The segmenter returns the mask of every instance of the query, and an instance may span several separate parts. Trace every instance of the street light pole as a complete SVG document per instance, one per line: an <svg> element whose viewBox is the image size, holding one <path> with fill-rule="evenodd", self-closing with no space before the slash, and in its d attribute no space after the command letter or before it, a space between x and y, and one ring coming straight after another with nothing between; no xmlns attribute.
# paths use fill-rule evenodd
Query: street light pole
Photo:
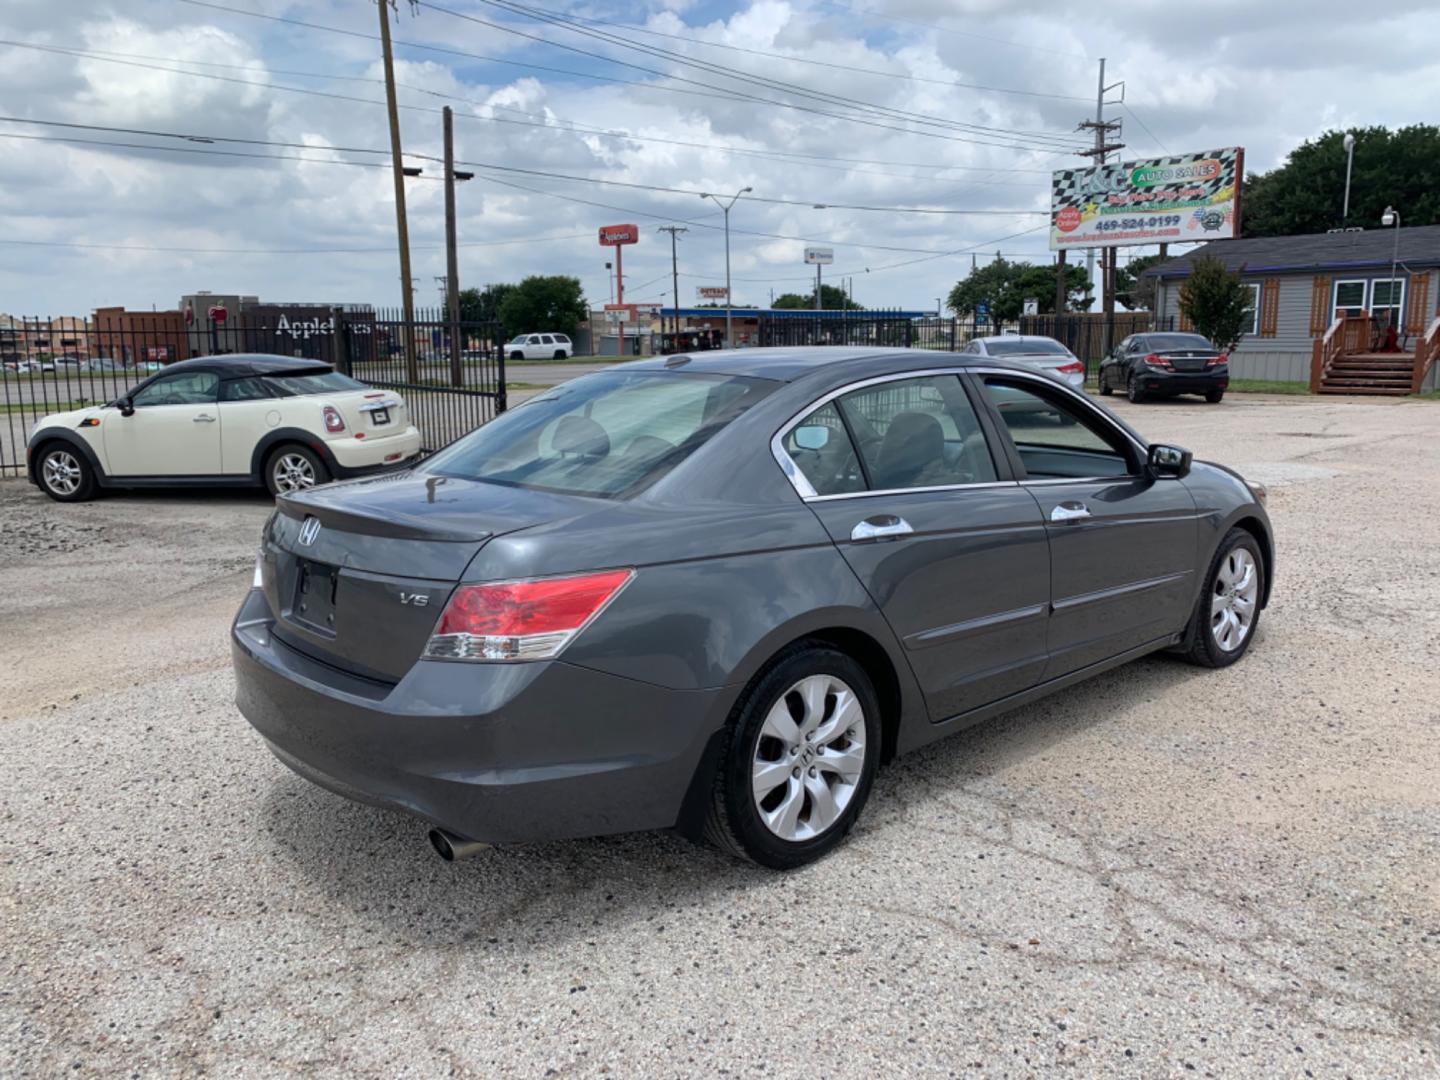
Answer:
<svg viewBox="0 0 1440 1080"><path fill-rule="evenodd" d="M405 171L402 160L401 141L389 24L389 0L377 0L379 17L383 67L389 123L399 252L401 288L404 323L403 334L407 379L413 383L419 381L414 339L414 306L404 182Z"/></svg>
<svg viewBox="0 0 1440 1080"><path fill-rule="evenodd" d="M709 199L721 207L724 214L726 284L726 349L734 349L732 320L733 298L731 287L730 251L728 220L730 210L741 195L752 192L753 188L748 186L741 189L724 204L717 196L707 193L700 193L701 199Z"/></svg>
<svg viewBox="0 0 1440 1080"><path fill-rule="evenodd" d="M458 387L463 385L459 299L458 256L455 186L457 180L462 181L472 179L473 173L455 171L454 163L453 112L448 104L442 109L443 121L446 255L447 259L446 294L450 342L449 356L451 384Z"/></svg>
<svg viewBox="0 0 1440 1080"><path fill-rule="evenodd" d="M1346 180L1342 213L1342 227L1346 224L1348 217L1348 210L1350 198L1351 179L1355 141L1354 134L1347 132L1344 137L1343 144L1347 154Z"/></svg>
<svg viewBox="0 0 1440 1080"><path fill-rule="evenodd" d="M1398 211L1388 205L1382 216L1382 224L1394 227L1394 241L1392 249L1392 261L1389 285L1389 299L1390 303L1387 313L1387 325L1394 328L1396 324L1396 317L1399 313L1399 305L1395 293L1396 270L1398 262L1398 252L1399 230L1401 226L1401 217Z"/></svg>

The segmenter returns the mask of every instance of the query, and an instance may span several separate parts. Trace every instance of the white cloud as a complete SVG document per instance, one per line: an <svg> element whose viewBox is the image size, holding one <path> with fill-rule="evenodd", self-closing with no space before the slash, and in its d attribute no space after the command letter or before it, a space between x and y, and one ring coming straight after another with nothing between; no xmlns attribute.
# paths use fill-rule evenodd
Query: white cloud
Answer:
<svg viewBox="0 0 1440 1080"><path fill-rule="evenodd" d="M231 255L0 246L0 307L66 313L111 303L172 305L181 293L206 288L282 299L396 302L392 179L387 169L330 165L321 160L386 161L333 148L389 146L375 42L160 0L76 0L63 5L6 5L0 36L44 45L166 58L143 67L0 46L0 112L6 115L299 143L313 150L179 143L186 150L309 156L306 162L0 140L0 209L8 237L96 244L231 249ZM741 200L730 218L737 301L807 287L801 241L750 232L812 238L836 246L835 276L854 273L862 303L926 308L969 268L969 255L882 269L933 252L978 245L1048 261L1043 232L997 242L1043 218L922 216L810 209L815 202L1012 210L1046 206L1046 169L1077 159L1062 153L984 145L1013 137L927 126L940 139L909 131L893 114L870 113L868 125L823 115L850 107L727 79L529 23L517 28L681 76L668 82L424 9L393 24L396 39L646 84L567 76L396 45L406 151L439 156L441 104L455 108L457 151L462 160L695 191L754 187L757 196L798 201L795 207ZM1086 7L990 0L756 0L714 18L714 7L651 0L642 24L682 40L616 30L628 40L874 106L982 127L1049 133L1065 140L1093 109L1095 59L1100 53L1154 139L1121 111L1134 155L1244 144L1251 168L1271 168L1300 140L1333 125L1425 122L1440 93L1440 31L1423 0L1392 3L1382 19L1335 0L1180 6L1131 1ZM607 295L606 255L590 238L599 224L635 220L645 239L626 253L627 279L653 299L668 298L669 245L653 229L669 219L690 222L680 248L683 301L697 284L724 278L720 212L700 198L510 174L507 187L483 175L459 189L462 280L469 285L558 271L580 275L592 300ZM434 300L433 277L444 272L441 188L436 163L415 158L428 175L406 185L420 300ZM258 11L374 34L373 10L342 0L235 0ZM573 10L620 22L642 22L634 6L597 4ZM715 93L696 82L805 105L807 112ZM456 9L496 22L494 8L453 0ZM786 59L706 47L703 41L780 54ZM815 156L817 160L731 153L730 148ZM57 130L0 123L0 131L56 135ZM312 254L242 254L257 248L311 250ZM76 133L74 137L146 142L142 137ZM982 92L956 83L1029 91L1021 94ZM329 97L288 92L245 82L308 89ZM221 79L153 70L181 66Z"/></svg>

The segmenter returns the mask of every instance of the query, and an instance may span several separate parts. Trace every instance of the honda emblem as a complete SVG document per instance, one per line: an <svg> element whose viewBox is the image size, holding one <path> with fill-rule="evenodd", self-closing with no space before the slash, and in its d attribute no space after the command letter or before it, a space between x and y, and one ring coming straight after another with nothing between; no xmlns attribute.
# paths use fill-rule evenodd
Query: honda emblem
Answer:
<svg viewBox="0 0 1440 1080"><path fill-rule="evenodd" d="M306 546L311 545L317 536L321 528L321 522L315 516L307 516L302 523L298 536L299 544Z"/></svg>

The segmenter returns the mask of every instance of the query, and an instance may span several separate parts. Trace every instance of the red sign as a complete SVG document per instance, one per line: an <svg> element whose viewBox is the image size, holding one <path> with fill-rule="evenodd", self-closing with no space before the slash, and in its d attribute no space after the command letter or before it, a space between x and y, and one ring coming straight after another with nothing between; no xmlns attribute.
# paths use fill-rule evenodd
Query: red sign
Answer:
<svg viewBox="0 0 1440 1080"><path fill-rule="evenodd" d="M1062 208L1056 216L1056 227L1063 232L1071 232L1080 226L1082 219L1081 211L1076 206Z"/></svg>
<svg viewBox="0 0 1440 1080"><path fill-rule="evenodd" d="M228 310L222 305L211 305L208 310L209 317L215 324L224 324L228 317Z"/></svg>
<svg viewBox="0 0 1440 1080"><path fill-rule="evenodd" d="M602 227L599 230L599 245L604 246L616 246L638 243L638 226L631 224L622 224Z"/></svg>

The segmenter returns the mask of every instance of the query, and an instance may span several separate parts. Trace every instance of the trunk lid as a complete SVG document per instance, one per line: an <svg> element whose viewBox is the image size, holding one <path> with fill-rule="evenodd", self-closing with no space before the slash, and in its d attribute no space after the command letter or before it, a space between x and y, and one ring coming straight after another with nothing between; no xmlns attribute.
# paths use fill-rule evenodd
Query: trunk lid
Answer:
<svg viewBox="0 0 1440 1080"><path fill-rule="evenodd" d="M322 401L336 408L346 423L348 436L363 433L367 439L374 440L404 433L409 424L408 409L401 395L393 391L378 389L368 389L327 393Z"/></svg>
<svg viewBox="0 0 1440 1080"><path fill-rule="evenodd" d="M585 500L465 480L407 472L324 487L278 500L277 512L266 532L263 548L263 587L272 612L276 638L318 660L365 677L392 683L401 679L419 657L455 585L477 553L492 537L575 515Z"/></svg>
<svg viewBox="0 0 1440 1080"><path fill-rule="evenodd" d="M1218 355L1217 351L1213 349L1173 349L1162 350L1157 354L1169 362L1176 371L1199 371L1204 370L1211 359Z"/></svg>

